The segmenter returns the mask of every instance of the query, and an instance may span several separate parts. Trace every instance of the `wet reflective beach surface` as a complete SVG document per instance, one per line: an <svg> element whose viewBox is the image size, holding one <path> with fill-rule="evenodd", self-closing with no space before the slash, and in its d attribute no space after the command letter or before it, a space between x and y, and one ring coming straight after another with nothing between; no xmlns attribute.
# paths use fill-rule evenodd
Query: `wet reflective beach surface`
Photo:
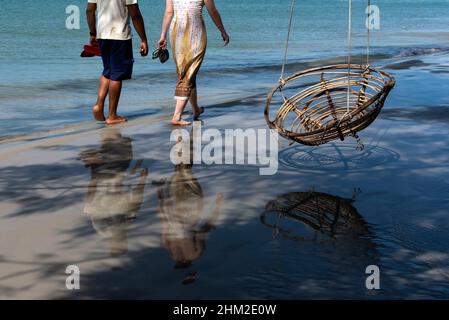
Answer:
<svg viewBox="0 0 449 320"><path fill-rule="evenodd" d="M136 118L125 125L113 128L88 128L77 133L32 139L1 145L0 168L0 298L84 298L195 299L247 298L289 299L300 298L449 298L449 134L448 91L441 87L441 80L448 80L448 56L443 54L423 58L424 64L401 65L391 70L399 82L380 117L371 127L359 134L364 145L364 151L356 151L357 143L352 139L319 147L306 147L280 140L278 173L271 176L261 176L257 165L240 165L172 164L169 157L174 143L169 140L173 128L167 124L168 114ZM203 118L203 129L248 128L267 128L263 118L264 94L222 104L211 105ZM380 290L367 290L365 270L371 264L381 268ZM66 268L70 264L80 268L80 291L66 290Z"/></svg>

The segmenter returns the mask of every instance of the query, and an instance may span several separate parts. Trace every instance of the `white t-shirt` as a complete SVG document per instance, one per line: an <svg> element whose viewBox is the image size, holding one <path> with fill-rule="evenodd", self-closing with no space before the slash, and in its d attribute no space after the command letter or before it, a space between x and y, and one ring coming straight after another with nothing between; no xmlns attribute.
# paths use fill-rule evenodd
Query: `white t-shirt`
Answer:
<svg viewBox="0 0 449 320"><path fill-rule="evenodd" d="M88 2L97 4L98 17L97 28L97 39L124 40L128 40L132 38L132 31L131 31L129 15L127 5L137 4L138 0L88 0Z"/></svg>

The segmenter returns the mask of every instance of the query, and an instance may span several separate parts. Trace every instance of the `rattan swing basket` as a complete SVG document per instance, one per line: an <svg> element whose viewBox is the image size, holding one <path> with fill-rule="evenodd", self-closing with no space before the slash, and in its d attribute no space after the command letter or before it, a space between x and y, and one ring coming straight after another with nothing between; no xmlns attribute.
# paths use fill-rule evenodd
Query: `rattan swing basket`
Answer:
<svg viewBox="0 0 449 320"><path fill-rule="evenodd" d="M395 86L395 78L388 73L370 66L355 64L340 64L309 69L296 73L282 81L272 89L267 98L264 115L269 127L276 130L281 136L305 145L314 146L320 145L336 139L344 140L348 136L353 136L370 125L379 114L391 89ZM282 98L280 107L275 111L273 107L276 98ZM293 89L297 93L286 97Z"/></svg>

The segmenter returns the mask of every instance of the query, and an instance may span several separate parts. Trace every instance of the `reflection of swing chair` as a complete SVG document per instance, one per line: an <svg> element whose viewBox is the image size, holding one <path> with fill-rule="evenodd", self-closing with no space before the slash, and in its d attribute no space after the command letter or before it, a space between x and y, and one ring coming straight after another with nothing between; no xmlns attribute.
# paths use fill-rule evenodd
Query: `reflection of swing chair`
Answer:
<svg viewBox="0 0 449 320"><path fill-rule="evenodd" d="M285 57L280 80L268 96L265 109L265 118L270 128L277 130L281 136L305 145L320 145L339 138L343 141L346 136L353 136L357 138L357 133L370 125L376 118L380 112L389 93L395 84L394 78L389 74L381 70L373 68L369 65L370 32L368 27L367 65L351 64L351 38L352 0L349 0L348 51L348 64L343 64L319 67L298 72L289 77L284 79L284 74L287 58L288 44L294 11L295 0L292 1L290 22L286 45ZM277 92L281 93L283 102L276 112L272 121L270 118L270 108L274 97ZM284 92L290 86L308 86L290 97L285 97Z"/></svg>
<svg viewBox="0 0 449 320"><path fill-rule="evenodd" d="M268 203L264 212L260 217L262 224L272 229L275 235L280 234L287 239L298 240L304 240L316 238L316 234L322 234L332 239L336 239L340 236L356 235L365 235L370 233L366 223L352 204L353 199L345 199L327 194L315 192L294 192L282 195L273 200ZM315 236L294 235L285 227L280 227L281 219L300 223L308 229L314 232ZM287 226L294 226L290 224Z"/></svg>

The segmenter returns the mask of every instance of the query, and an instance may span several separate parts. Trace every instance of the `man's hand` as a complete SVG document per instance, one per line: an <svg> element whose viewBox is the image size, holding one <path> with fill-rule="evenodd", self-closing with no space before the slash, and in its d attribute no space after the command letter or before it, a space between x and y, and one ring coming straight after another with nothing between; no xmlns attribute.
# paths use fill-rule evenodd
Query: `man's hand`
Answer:
<svg viewBox="0 0 449 320"><path fill-rule="evenodd" d="M97 4L95 3L88 3L86 11L86 15L89 28L90 32L91 32L90 43L91 45L95 45L96 46L98 44L96 36L96 16Z"/></svg>
<svg viewBox="0 0 449 320"><path fill-rule="evenodd" d="M98 42L96 36L91 36L90 39L90 44L93 46L98 46Z"/></svg>
<svg viewBox="0 0 449 320"><path fill-rule="evenodd" d="M135 28L141 40L140 51L141 56L144 57L148 55L148 48L147 37L146 35L144 21L139 8L138 4L134 4L132 5L128 5L127 7Z"/></svg>
<svg viewBox="0 0 449 320"><path fill-rule="evenodd" d="M142 57L146 57L148 54L148 45L147 41L142 41L140 47L140 53Z"/></svg>

